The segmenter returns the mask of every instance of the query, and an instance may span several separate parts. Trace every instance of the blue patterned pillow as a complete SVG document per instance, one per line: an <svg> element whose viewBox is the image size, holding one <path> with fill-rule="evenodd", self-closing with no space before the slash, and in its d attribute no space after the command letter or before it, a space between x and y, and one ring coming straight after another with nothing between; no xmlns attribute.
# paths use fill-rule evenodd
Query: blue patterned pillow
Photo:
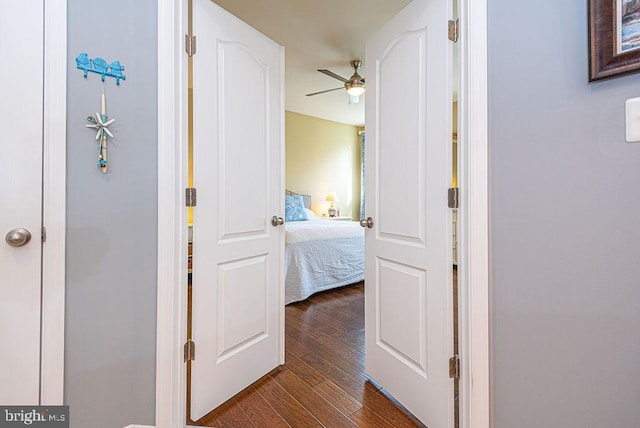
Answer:
<svg viewBox="0 0 640 428"><path fill-rule="evenodd" d="M285 196L285 221L304 221L309 220L303 203L303 199L301 195L295 196Z"/></svg>

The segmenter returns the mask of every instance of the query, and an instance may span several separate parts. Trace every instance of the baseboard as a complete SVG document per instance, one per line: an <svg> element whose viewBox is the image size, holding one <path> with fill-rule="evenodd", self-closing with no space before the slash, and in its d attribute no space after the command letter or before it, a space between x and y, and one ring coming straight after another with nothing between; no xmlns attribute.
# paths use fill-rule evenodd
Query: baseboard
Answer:
<svg viewBox="0 0 640 428"><path fill-rule="evenodd" d="M125 427L122 428L156 428L155 426L143 425L132 424ZM198 427L187 425L184 427L191 428L198 428Z"/></svg>

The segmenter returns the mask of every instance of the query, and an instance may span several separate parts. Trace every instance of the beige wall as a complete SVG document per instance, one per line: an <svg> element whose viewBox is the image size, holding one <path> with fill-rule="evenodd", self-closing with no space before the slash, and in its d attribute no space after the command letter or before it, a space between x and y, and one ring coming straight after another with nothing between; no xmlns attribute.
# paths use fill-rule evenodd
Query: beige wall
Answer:
<svg viewBox="0 0 640 428"><path fill-rule="evenodd" d="M453 131L452 152L452 187L457 187L457 175L458 153L457 135L458 131L458 105L457 101L454 101L452 110L453 114L452 131Z"/></svg>
<svg viewBox="0 0 640 428"><path fill-rule="evenodd" d="M351 216L355 220L359 219L360 201L361 145L357 127L312 117L287 111L285 116L286 140L286 154L285 181L287 189L299 193L310 194L312 198L312 210L319 215L326 214L329 203L324 200L328 192L336 191L341 202L336 203L342 216Z"/></svg>

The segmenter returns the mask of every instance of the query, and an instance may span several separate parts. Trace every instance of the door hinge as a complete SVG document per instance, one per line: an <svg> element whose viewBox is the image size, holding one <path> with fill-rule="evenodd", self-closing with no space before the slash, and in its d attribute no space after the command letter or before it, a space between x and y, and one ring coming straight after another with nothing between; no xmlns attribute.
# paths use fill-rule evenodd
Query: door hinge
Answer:
<svg viewBox="0 0 640 428"><path fill-rule="evenodd" d="M449 188L448 191L448 207L451 208L458 208L459 206L459 188Z"/></svg>
<svg viewBox="0 0 640 428"><path fill-rule="evenodd" d="M185 343L184 348L184 362L193 361L195 360L195 342L194 342L190 339Z"/></svg>
<svg viewBox="0 0 640 428"><path fill-rule="evenodd" d="M196 205L196 188L186 188L185 191L185 203L186 207L195 207Z"/></svg>
<svg viewBox="0 0 640 428"><path fill-rule="evenodd" d="M185 50L189 57L192 57L196 52L196 36L191 36L187 34L185 36Z"/></svg>
<svg viewBox="0 0 640 428"><path fill-rule="evenodd" d="M43 226L41 229L41 242L44 243L46 242L46 228Z"/></svg>
<svg viewBox="0 0 640 428"><path fill-rule="evenodd" d="M449 377L453 379L460 379L460 360L458 356L459 355L455 355L449 359Z"/></svg>
<svg viewBox="0 0 640 428"><path fill-rule="evenodd" d="M454 20L449 20L448 23L448 39L453 42L455 43L458 41L459 33L459 19Z"/></svg>

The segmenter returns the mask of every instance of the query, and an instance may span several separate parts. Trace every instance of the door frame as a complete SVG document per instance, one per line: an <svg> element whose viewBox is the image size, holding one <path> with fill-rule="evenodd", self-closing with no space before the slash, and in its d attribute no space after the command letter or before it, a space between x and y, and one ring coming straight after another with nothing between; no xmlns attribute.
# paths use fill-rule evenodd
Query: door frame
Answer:
<svg viewBox="0 0 640 428"><path fill-rule="evenodd" d="M67 0L44 1L44 29L43 156L43 174L42 223L46 230L46 242L43 246L42 257L41 355L40 399L41 405L62 405L64 388L64 331L65 309L65 250L66 228L66 108L67 54Z"/></svg>
<svg viewBox="0 0 640 428"><path fill-rule="evenodd" d="M461 427L466 428L490 428L490 335L488 264L488 164L487 65L487 0L460 0L460 74L458 143L459 151L459 184L462 194L459 212L459 255L458 272L460 308L461 398ZM156 378L156 427L185 427L186 403L186 373L182 356L186 335L187 253L187 220L182 194L187 186L187 57L184 51L184 36L187 32L187 1L158 0L158 63L164 66L158 68L158 252Z"/></svg>
<svg viewBox="0 0 640 428"><path fill-rule="evenodd" d="M488 109L487 0L459 0L460 28L458 118L458 185L461 190L460 206L458 210L459 244L458 262L459 336L459 350L461 359L460 406L460 425L465 428L487 428L491 426L492 402L491 397L492 383L490 370L491 322L489 278L488 166Z"/></svg>

